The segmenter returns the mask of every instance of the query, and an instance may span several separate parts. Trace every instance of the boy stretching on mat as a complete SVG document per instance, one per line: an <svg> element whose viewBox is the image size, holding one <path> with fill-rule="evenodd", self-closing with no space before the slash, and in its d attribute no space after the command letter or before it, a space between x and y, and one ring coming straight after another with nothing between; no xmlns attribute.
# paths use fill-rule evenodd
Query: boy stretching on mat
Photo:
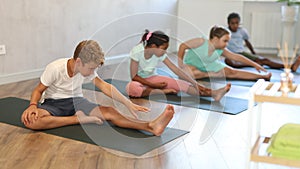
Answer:
<svg viewBox="0 0 300 169"><path fill-rule="evenodd" d="M262 66L265 65L271 67L269 68L277 69L281 69L285 67L282 63L276 62L264 57L257 55L253 48L253 47L249 40L249 35L246 29L242 27L240 27L240 17L238 13L230 13L227 18L228 26L228 27L231 32L231 38L228 43L227 48L232 52L240 54L257 63ZM248 67L249 65L229 59L230 58L225 58L225 63L230 66L237 68ZM300 57L298 57L294 62L291 67L291 69L294 73L297 70L300 64ZM251 52L252 53L246 52L245 51L244 43L245 41L245 44Z"/></svg>
<svg viewBox="0 0 300 169"><path fill-rule="evenodd" d="M54 128L68 125L91 123L102 124L105 119L120 127L129 128L148 131L157 136L161 135L165 128L172 118L174 113L174 109L172 105L167 105L163 113L155 120L149 122L138 120L135 111L141 111L146 112L150 110L148 108L137 105L133 103L120 93L115 87L99 78L95 70L104 63L104 55L98 43L92 40L80 42L76 48L72 58L67 58L59 59L51 63L47 66L40 79L40 82L32 93L29 107L23 112L21 119L25 126L31 129L37 130ZM130 111L135 118L126 117L120 114L115 108L102 106L91 102L83 97L82 88L82 84L87 78L106 95L110 97L114 96L114 99L124 104ZM45 100L42 104L38 104L43 92Z"/></svg>

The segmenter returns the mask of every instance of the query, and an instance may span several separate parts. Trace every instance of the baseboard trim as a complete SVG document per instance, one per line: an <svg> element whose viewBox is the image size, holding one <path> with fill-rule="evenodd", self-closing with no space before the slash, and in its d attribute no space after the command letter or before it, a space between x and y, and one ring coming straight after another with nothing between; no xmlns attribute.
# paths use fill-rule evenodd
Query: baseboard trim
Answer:
<svg viewBox="0 0 300 169"><path fill-rule="evenodd" d="M259 48L255 49L256 54L257 53L272 54L276 55L278 52L278 50L276 49L272 49L268 48L270 49L264 49Z"/></svg>
<svg viewBox="0 0 300 169"><path fill-rule="evenodd" d="M0 85L16 82L32 79L40 77L44 69L34 69L36 70L25 71L27 72L14 73L2 75L0 75Z"/></svg>
<svg viewBox="0 0 300 169"><path fill-rule="evenodd" d="M124 59L129 57L128 54L119 54L121 55L112 56L105 58L105 62L104 62L105 64L103 65L110 65L117 64L121 63Z"/></svg>
<svg viewBox="0 0 300 169"><path fill-rule="evenodd" d="M21 81L28 80L32 79L39 78L43 72L44 68L40 68L42 69L36 69L23 72L14 73L8 74L0 75L0 85L12 83ZM121 54L123 55L111 56L106 58L105 61L105 66L110 65L121 63L124 59L128 57L128 54Z"/></svg>

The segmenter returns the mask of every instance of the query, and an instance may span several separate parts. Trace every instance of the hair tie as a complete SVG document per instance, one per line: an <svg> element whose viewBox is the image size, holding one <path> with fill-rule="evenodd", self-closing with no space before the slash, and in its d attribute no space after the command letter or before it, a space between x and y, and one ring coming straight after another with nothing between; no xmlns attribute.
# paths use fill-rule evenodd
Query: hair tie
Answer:
<svg viewBox="0 0 300 169"><path fill-rule="evenodd" d="M148 41L152 35L152 32L149 32L146 37L147 42Z"/></svg>
<svg viewBox="0 0 300 169"><path fill-rule="evenodd" d="M217 25L216 24L213 28L213 31L215 31L219 28L221 28Z"/></svg>

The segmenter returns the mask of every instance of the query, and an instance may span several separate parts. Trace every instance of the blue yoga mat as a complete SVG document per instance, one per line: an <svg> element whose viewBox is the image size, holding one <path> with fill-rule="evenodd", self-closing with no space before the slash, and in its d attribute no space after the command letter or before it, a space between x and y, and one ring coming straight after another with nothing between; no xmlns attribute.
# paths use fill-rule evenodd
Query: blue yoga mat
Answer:
<svg viewBox="0 0 300 169"><path fill-rule="evenodd" d="M249 87L251 87L255 84L258 79L254 80L243 80L239 79L221 78L215 78L209 77L211 78L207 78L197 79L197 81L201 83L201 81L213 83L217 83L221 84L230 83L233 85ZM272 82L280 82L280 74L284 71L280 69L265 69L273 74L270 80ZM157 69L157 71L158 74L171 77L178 78L177 75L176 75L168 69L166 68L161 68ZM255 72L257 73L256 69L252 67L244 67L246 68L241 68L241 70L246 70L251 72ZM294 80L297 81L297 79Z"/></svg>

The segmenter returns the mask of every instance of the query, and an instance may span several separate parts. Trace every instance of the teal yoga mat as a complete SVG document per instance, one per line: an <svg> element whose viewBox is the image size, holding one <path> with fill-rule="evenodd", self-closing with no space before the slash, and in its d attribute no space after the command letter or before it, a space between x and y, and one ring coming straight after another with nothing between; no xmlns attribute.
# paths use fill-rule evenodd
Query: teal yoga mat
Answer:
<svg viewBox="0 0 300 169"><path fill-rule="evenodd" d="M148 97L144 97L144 99L147 99L155 101L167 103L172 104L201 109L214 111L229 114L235 115L247 110L248 106L248 100L237 98L229 97L225 97L219 102L213 101L212 98L208 97L197 97L188 95L183 93L180 93L176 95L152 95ZM120 80L118 80L106 79L105 81L115 86L122 94L127 95L125 89L128 82ZM99 91L99 89L95 87L92 83L88 83L83 85L84 90L85 89Z"/></svg>
<svg viewBox="0 0 300 169"><path fill-rule="evenodd" d="M140 156L165 144L188 133L187 131L180 130L178 129L166 128L164 132L161 136L157 137L145 132L140 131L131 129L127 129L118 127L106 122L102 125L91 124L67 126L53 129L45 130L40 131L46 133L80 141L101 146L104 147ZM25 128L25 127L21 121L21 114L26 108L29 104L29 101L18 98L13 97L9 97L0 99L0 122L9 124Z"/></svg>
<svg viewBox="0 0 300 169"><path fill-rule="evenodd" d="M218 83L223 84L227 83L231 83L233 85L249 87L251 87L255 84L258 79L256 80L243 80L239 79L221 78L204 78L200 79L197 79L198 82L205 81L203 82ZM280 69L274 69L266 68L267 71L272 73L272 76L270 80L272 82L280 82L280 74L284 71ZM160 68L158 69L157 70L158 74L166 76L174 77L178 77L175 74L168 69L166 68ZM252 72L257 72L255 68L251 67L244 67L246 68L241 68L241 70L246 70ZM297 82L297 79L295 79L295 82ZM298 82L300 82L299 80Z"/></svg>
<svg viewBox="0 0 300 169"><path fill-rule="evenodd" d="M251 87L255 84L258 79L256 80L247 80L235 79L225 78L227 79L221 78L206 78L202 79L198 79L198 81L202 81L218 83L229 83L229 82L233 85L249 87ZM280 69L274 69L266 68L267 71L272 73L272 78L271 76L270 82L280 82L280 74L284 71ZM244 67L246 68L241 68L241 70L246 70L251 72L255 72L257 73L256 69L252 67Z"/></svg>
<svg viewBox="0 0 300 169"><path fill-rule="evenodd" d="M217 83L222 84L229 83L229 82L233 85L249 87L251 87L255 84L258 79L254 80L242 80L238 79L222 78L204 78L202 79L197 79L197 81L201 83L201 81L213 83ZM267 66L264 66L264 67L267 71L272 73L272 78L271 76L270 82L280 82L280 75L283 71L283 69L273 69ZM159 67L161 68L157 68L156 70L159 75L161 75L178 78L178 76L171 71L171 70L166 67ZM299 84L300 82L300 67L295 71L297 72L292 72L294 76L293 83ZM257 70L253 67L242 67L244 68L239 68L239 69L248 71L256 73L258 73Z"/></svg>

